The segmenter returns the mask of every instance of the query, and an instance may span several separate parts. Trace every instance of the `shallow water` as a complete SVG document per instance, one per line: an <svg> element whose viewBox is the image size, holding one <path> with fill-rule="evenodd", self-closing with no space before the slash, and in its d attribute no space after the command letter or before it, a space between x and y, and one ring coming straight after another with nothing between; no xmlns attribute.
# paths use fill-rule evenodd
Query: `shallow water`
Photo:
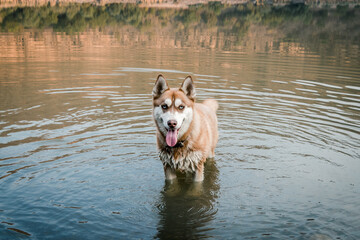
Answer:
<svg viewBox="0 0 360 240"><path fill-rule="evenodd" d="M357 239L360 235L359 227L360 167L360 58L359 45L346 39L334 39L328 42L314 42L300 38L290 39L278 38L273 29L252 25L244 37L222 34L215 30L202 30L180 35L166 31L155 34L124 27L117 31L92 29L72 35L46 30L29 30L13 33L0 33L0 125L0 239L44 238L65 239L181 239L202 238L225 239L259 238L282 239L286 238L304 239L324 237L330 239ZM215 159L206 163L204 184L198 185L181 176L177 185L165 184L161 162L157 155L154 124L151 115L151 91L158 73L163 73L171 86L179 86L186 75L192 75L195 79L199 101L215 97L220 103L218 114L220 136Z"/></svg>

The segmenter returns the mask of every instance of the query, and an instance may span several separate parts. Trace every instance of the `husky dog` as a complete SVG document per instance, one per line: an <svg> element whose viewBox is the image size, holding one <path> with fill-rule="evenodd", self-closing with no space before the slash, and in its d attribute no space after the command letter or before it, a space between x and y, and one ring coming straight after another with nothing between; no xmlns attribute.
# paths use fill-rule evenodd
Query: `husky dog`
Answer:
<svg viewBox="0 0 360 240"><path fill-rule="evenodd" d="M157 79L152 93L153 97L153 115L157 130L157 145L160 152L159 156L163 164L166 180L172 180L176 178L176 171L187 172L194 173L194 182L202 182L204 177L203 171L206 158L214 158L214 152L218 139L218 135L216 111L218 107L217 101L213 99L206 100L202 103L195 103L196 93L194 83L191 76L186 77L180 88L169 88L168 83L162 75L159 75Z"/></svg>

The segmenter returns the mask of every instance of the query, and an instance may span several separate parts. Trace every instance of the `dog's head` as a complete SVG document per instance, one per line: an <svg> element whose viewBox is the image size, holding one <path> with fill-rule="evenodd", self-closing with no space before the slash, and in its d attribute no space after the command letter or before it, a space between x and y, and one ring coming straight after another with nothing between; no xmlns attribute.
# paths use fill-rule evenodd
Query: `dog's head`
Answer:
<svg viewBox="0 0 360 240"><path fill-rule="evenodd" d="M196 94L194 84L191 76L186 77L180 88L169 88L168 83L162 75L159 75L153 89L153 115L159 132L165 137L167 146L174 147L176 144L189 129L193 118L193 110Z"/></svg>

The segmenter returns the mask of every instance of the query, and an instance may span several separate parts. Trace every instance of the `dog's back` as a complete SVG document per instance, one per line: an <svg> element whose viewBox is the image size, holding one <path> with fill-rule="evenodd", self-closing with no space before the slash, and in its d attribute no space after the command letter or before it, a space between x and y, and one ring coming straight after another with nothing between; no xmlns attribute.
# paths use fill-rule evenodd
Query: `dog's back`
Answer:
<svg viewBox="0 0 360 240"><path fill-rule="evenodd" d="M204 101L203 104L209 107L216 113L217 110L219 106L216 100L214 99L208 99Z"/></svg>
<svg viewBox="0 0 360 240"><path fill-rule="evenodd" d="M195 103L195 113L193 125L193 131L200 134L197 137L194 133L193 139L192 139L197 146L197 148L201 149L206 155L207 158L213 158L215 155L214 151L218 140L218 133L216 111L218 108L218 104L216 100L212 99L208 99L201 103Z"/></svg>

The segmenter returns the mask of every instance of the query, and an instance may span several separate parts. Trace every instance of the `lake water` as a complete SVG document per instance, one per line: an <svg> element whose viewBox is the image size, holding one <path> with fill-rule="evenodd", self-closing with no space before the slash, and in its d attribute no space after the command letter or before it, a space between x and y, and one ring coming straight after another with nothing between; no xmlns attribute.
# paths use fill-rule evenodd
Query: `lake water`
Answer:
<svg viewBox="0 0 360 240"><path fill-rule="evenodd" d="M193 14L193 10L147 10L149 15L140 15L151 22L140 26L130 21L85 24L80 30L52 25L34 28L21 21L7 20L2 12L3 28L0 37L0 239L250 239L358 239L360 235L360 76L359 9L313 10L304 9L281 20L287 10L267 9L259 15L253 10L241 9L228 11L215 9L216 17L211 19L201 11L199 22L186 22L170 18L179 11L181 16ZM219 103L218 118L220 135L215 159L206 163L204 183L194 192L194 183L180 176L179 184L175 187L166 183L156 147L155 128L151 114L152 103L151 92L156 78L161 72L174 88L189 74L195 78L199 102L207 98L216 98ZM165 25L161 19L174 20Z"/></svg>

